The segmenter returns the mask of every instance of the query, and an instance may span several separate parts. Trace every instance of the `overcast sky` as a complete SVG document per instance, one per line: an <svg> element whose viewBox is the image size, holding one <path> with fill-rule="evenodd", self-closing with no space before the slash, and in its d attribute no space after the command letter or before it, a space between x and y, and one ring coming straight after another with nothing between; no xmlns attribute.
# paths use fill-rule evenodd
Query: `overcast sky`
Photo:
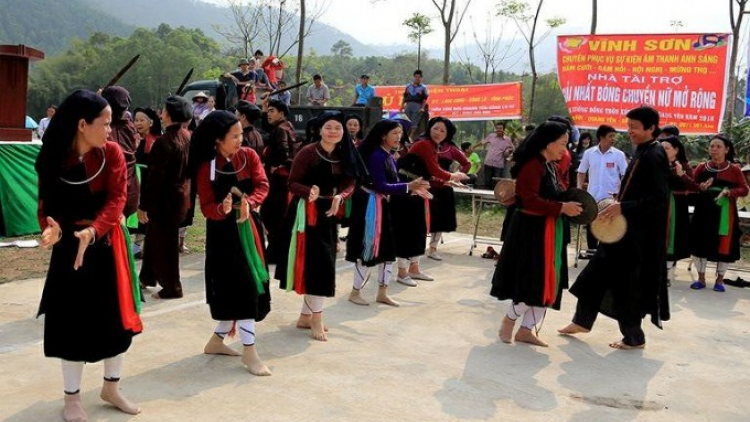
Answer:
<svg viewBox="0 0 750 422"><path fill-rule="evenodd" d="M728 4L725 0L598 0L599 6L597 32L601 34L628 33L668 33L676 30L680 32L730 32ZM433 49L442 48L442 30L437 11L431 0L308 0L328 5L321 20L343 31L368 44L406 44L408 29L401 24L415 12L424 14L431 18L435 32L423 38L423 46ZM556 17L566 18L566 23L559 29L562 34L589 33L591 18L591 0L545 0L542 12L543 18ZM492 31L498 34L502 25L502 19L495 17L499 0L472 0L470 8L454 44L473 43L472 31L476 31L482 38L488 26L488 16L492 16ZM510 37L515 28L512 24L506 24L505 37ZM215 3L221 3L226 0L206 0ZM743 32L747 32L748 22L743 25ZM526 0L535 5L537 0ZM467 0L458 0L462 5ZM671 26L675 21L680 26ZM743 47L741 56L745 56Z"/></svg>

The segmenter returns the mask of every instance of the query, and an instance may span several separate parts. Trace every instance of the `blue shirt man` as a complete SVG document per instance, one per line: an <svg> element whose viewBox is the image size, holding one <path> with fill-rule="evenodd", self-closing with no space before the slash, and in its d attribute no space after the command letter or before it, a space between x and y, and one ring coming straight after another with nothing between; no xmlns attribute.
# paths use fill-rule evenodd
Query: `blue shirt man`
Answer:
<svg viewBox="0 0 750 422"><path fill-rule="evenodd" d="M364 106L368 103L369 99L375 96L375 91L373 87L368 85L370 79L368 75L361 75L360 80L361 84L355 87L355 98L354 105L360 106Z"/></svg>

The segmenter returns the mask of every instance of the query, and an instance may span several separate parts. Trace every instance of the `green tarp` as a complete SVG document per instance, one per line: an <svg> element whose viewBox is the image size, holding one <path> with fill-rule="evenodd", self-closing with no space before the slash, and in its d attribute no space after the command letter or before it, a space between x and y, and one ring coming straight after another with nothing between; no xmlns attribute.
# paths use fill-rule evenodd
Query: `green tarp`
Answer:
<svg viewBox="0 0 750 422"><path fill-rule="evenodd" d="M34 165L42 144L32 143L0 143L0 236L17 236L36 233L40 231L37 219L37 202L38 198L37 177Z"/></svg>

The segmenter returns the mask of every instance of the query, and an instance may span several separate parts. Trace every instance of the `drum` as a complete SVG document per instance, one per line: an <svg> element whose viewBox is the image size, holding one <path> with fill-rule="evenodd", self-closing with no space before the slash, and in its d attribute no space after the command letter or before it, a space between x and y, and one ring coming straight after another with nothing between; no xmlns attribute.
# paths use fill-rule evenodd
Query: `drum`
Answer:
<svg viewBox="0 0 750 422"><path fill-rule="evenodd" d="M591 224L591 233L601 242L607 244L615 243L623 238L627 230L627 221L623 215L617 215L619 216L606 220L597 217ZM598 213L600 213L615 202L613 199L606 199L601 201L597 205L598 209Z"/></svg>
<svg viewBox="0 0 750 422"><path fill-rule="evenodd" d="M508 206L512 204L515 200L515 180L511 179L500 179L496 184L494 190L494 195L498 202L502 205Z"/></svg>
<svg viewBox="0 0 750 422"><path fill-rule="evenodd" d="M581 204L582 208L582 213L574 217L568 217L570 222L581 225L587 225L592 223L597 217L599 210L598 205L592 196L587 192L583 190L575 188L571 188L563 193L563 201L568 202L577 202Z"/></svg>

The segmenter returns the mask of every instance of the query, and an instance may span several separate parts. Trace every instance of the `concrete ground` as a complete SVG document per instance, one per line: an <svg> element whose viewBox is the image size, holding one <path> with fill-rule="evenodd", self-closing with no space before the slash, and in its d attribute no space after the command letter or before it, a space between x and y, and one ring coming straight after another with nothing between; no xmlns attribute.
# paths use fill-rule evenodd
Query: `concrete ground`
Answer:
<svg viewBox="0 0 750 422"><path fill-rule="evenodd" d="M606 345L619 338L616 322L602 317L592 333L576 338L557 336L555 330L569 322L575 307L575 298L566 293L561 312L549 311L541 336L550 343L549 349L497 341L500 320L508 305L487 296L494 262L466 254L470 239L461 235L448 235L442 248L443 262L424 259L424 270L437 278L412 289L395 283L390 291L403 306L394 309L377 303L365 308L347 302L353 266L339 259L338 297L327 301L325 316L330 332L327 344L311 340L307 331L294 328L301 301L296 294L273 290L273 311L258 327L258 351L275 374L270 377L253 377L240 364L239 358L203 355L202 348L215 326L204 303L202 255L187 256L182 265L186 297L178 301L148 302L143 308L144 333L136 337L126 359L122 390L142 407L142 414L133 418L103 404L98 395L102 374L102 364L86 365L82 390L84 403L91 421L356 421L478 421L501 420L551 421L750 421L750 408L745 389L750 387L750 289L729 288L725 294L689 290L691 279L686 263L681 263L670 291L673 317L663 332L644 322L649 346L643 351L615 351ZM34 318L44 280L34 279L0 285L0 420L18 422L61 421L62 385L59 361L42 357L42 320ZM376 285L368 284L363 295L374 302ZM571 261L571 279L577 274Z"/></svg>

